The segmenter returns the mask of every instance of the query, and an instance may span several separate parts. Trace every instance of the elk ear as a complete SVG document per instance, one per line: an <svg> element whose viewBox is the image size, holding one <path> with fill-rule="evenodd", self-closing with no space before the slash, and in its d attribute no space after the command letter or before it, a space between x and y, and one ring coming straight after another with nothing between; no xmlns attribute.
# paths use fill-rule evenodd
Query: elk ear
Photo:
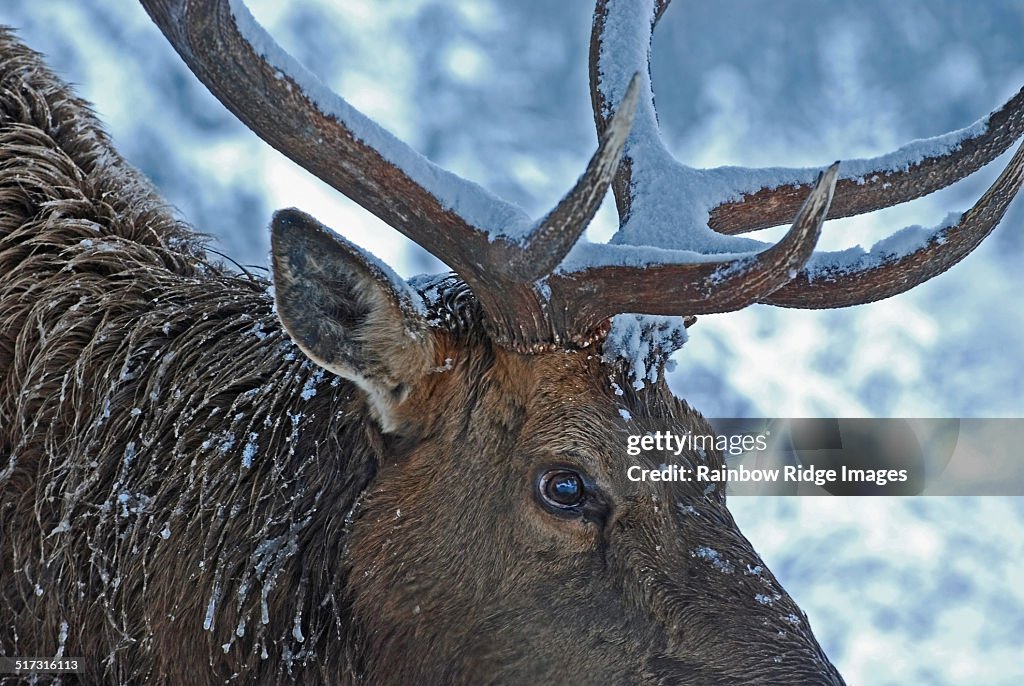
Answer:
<svg viewBox="0 0 1024 686"><path fill-rule="evenodd" d="M421 297L386 265L299 210L287 209L275 213L272 223L272 264L278 317L293 340L314 363L356 384L366 392L376 417L386 432L397 430L396 409L406 397L414 383L428 371L433 355L433 340L426 321Z"/></svg>

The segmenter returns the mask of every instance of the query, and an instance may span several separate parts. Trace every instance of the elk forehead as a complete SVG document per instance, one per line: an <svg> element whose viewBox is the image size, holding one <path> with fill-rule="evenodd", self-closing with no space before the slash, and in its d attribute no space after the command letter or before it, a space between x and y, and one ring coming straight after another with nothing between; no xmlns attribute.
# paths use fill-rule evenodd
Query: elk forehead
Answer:
<svg viewBox="0 0 1024 686"><path fill-rule="evenodd" d="M638 486L625 477L631 464L654 467L671 458L715 467L722 464L718 452L654 453L637 458L627 455L628 436L669 429L673 434L710 434L712 430L702 416L674 396L661 379L634 389L631 370L619 360L610 360L602 354L601 342L580 350L566 350L529 354L513 352L493 344L484 332L481 307L462 282L452 278L425 299L433 304L427 317L433 322L433 367L419 381L397 412L405 426L420 425L414 434L452 437L483 433L493 445L510 445L515 453L501 458L512 463L576 465L589 471L608 492L631 496L637 494ZM648 482L638 489L647 493L665 490ZM689 488L693 496L703 496L701 489Z"/></svg>
<svg viewBox="0 0 1024 686"><path fill-rule="evenodd" d="M532 356L528 361L528 373L531 380L530 410L524 430L523 442L538 452L546 452L556 456L572 456L594 462L604 470L626 470L626 435L636 428L631 425L634 414L638 417L656 416L672 422L677 421L672 413L673 405L665 402L660 384L650 384L638 393L627 383L627 372L618 365L604 362L596 345L588 349L572 352L558 352Z"/></svg>
<svg viewBox="0 0 1024 686"><path fill-rule="evenodd" d="M627 436L668 429L680 434L689 431L711 432L702 416L672 394L662 379L647 381L639 388L635 387L633 372L619 360L609 361L601 352L599 344L585 350L536 356L531 369L534 379L534 402L546 408L547 417L536 416L536 431L551 437L552 444L567 448L576 443L594 448L598 446L615 447L620 465L625 470Z"/></svg>

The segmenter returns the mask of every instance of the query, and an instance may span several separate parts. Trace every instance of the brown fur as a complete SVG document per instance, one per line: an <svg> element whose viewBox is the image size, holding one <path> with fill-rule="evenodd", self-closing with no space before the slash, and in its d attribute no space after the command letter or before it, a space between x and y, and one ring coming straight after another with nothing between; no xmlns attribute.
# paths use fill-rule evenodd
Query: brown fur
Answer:
<svg viewBox="0 0 1024 686"><path fill-rule="evenodd" d="M368 395L306 360L278 324L264 279L236 274L206 259L201 241L170 214L146 182L117 155L87 109L7 31L0 36L0 612L0 654L83 656L87 683L565 683L843 683L816 643L805 618L735 527L719 489L627 482L619 443L627 429L616 408L632 412L631 432L660 428L707 430L701 417L672 396L662 379L642 392L629 391L625 369L605 364L595 350L523 356L490 344L473 297L457 279L445 280L428 315L428 371L406 369L407 347L383 354L388 384L408 384L388 401L389 433L371 418ZM563 464L591 475L602 508L585 517L562 517L542 510L533 493L537 472ZM703 545L722 550L729 572L695 554ZM373 296L361 306L384 313L387 300ZM720 454L686 458L721 465ZM610 380L627 390L617 397Z"/></svg>
<svg viewBox="0 0 1024 686"><path fill-rule="evenodd" d="M346 515L373 472L375 431L369 431L350 386L328 378L300 355L277 324L265 281L238 276L206 261L200 241L175 219L141 177L118 157L82 102L72 99L32 54L1 34L3 95L0 146L0 510L2 538L0 602L14 622L0 621L0 644L7 655L56 655L61 623L68 623L64 655L90 656L92 680L103 674L112 682L188 682L197 670L209 669L225 678L238 671L245 680L287 666L282 651L301 657L345 623L345 611L329 587L342 576L339 553ZM218 596L213 631L201 631L210 598ZM340 670L344 655L316 656L323 669ZM304 645L291 637L296 615L310 641ZM261 598L273 607L268 625L261 622ZM251 444L252 466L242 466L242 455ZM264 646L275 659L260 659ZM312 514L329 502L323 517Z"/></svg>

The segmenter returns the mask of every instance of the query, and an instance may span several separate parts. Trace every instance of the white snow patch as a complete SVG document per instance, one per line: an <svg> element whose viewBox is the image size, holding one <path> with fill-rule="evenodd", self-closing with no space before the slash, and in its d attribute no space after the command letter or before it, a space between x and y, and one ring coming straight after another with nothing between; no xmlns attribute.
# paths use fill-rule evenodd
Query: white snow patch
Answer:
<svg viewBox="0 0 1024 686"><path fill-rule="evenodd" d="M62 621L59 628L58 639L58 646L54 657L59 658L63 657L66 643L69 631L69 626L67 621Z"/></svg>
<svg viewBox="0 0 1024 686"><path fill-rule="evenodd" d="M322 368L318 368L311 377L308 378L300 395L302 399L307 401L316 396L317 392L316 386L322 381L325 372Z"/></svg>
<svg viewBox="0 0 1024 686"><path fill-rule="evenodd" d="M259 434L255 433L249 433L247 441L243 448L242 457L242 466L247 469L251 468L253 460L257 450Z"/></svg>
<svg viewBox="0 0 1024 686"><path fill-rule="evenodd" d="M723 573L730 574L734 571L731 563L727 560L723 558L719 552L707 546L700 546L691 551L691 556L705 560L711 563L714 568Z"/></svg>
<svg viewBox="0 0 1024 686"><path fill-rule="evenodd" d="M603 344L602 359L609 364L624 363L632 381L634 389L639 390L645 387L646 383L655 383L659 376L669 355L683 345L687 339L685 327L681 317L664 317L630 314L621 314L613 317L611 329Z"/></svg>
<svg viewBox="0 0 1024 686"><path fill-rule="evenodd" d="M54 529L52 529L48 535L48 537L56 534L63 533L70 531L71 527L69 522L67 519L63 519Z"/></svg>
<svg viewBox="0 0 1024 686"><path fill-rule="evenodd" d="M210 631L212 629L214 622L214 617L221 590L220 583L216 582L214 585L213 591L209 600L203 626L204 630Z"/></svg>

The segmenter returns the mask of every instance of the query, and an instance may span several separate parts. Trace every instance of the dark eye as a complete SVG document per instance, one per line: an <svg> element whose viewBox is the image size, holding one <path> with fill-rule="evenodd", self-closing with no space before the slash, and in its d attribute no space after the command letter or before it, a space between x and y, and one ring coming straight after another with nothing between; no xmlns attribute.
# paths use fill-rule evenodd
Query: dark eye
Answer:
<svg viewBox="0 0 1024 686"><path fill-rule="evenodd" d="M546 472L540 480L539 487L541 496L549 505L563 509L577 507L583 502L585 494L584 481L578 473L568 470L560 469Z"/></svg>

